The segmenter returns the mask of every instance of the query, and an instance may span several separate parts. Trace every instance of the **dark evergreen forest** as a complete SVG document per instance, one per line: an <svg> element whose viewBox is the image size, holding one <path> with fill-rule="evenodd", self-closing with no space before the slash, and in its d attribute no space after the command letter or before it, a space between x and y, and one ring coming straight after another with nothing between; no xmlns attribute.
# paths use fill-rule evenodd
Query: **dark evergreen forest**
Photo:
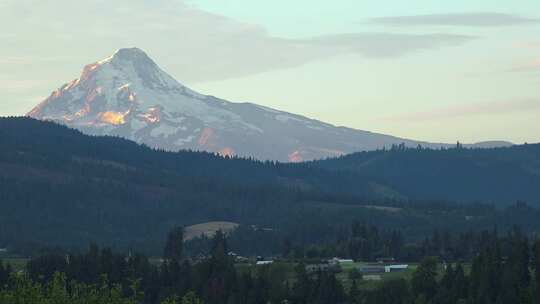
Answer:
<svg viewBox="0 0 540 304"><path fill-rule="evenodd" d="M366 152L331 160L299 164L286 164L234 158L223 158L213 154L189 151L173 152L157 151L120 138L87 136L57 124L25 118L0 118L0 247L7 247L12 251L30 255L44 248L61 247L66 250L84 249L91 242L121 250L133 249L150 254L160 254L166 232L173 227L221 220L239 223L242 227L237 234L236 250L252 254L280 254L284 241L299 246L316 245L338 241L353 222L374 223L383 231L400 230L406 240L416 241L432 234L434 230L460 232L498 227L503 231L518 223L528 235L538 231L538 210L534 208L536 194L540 189L537 177L540 158L540 145L528 145L497 149L471 150L460 148L444 150L408 149L397 147L387 151ZM251 240L260 247L241 246ZM265 228L262 232L252 226ZM470 192L462 187L474 188Z"/></svg>

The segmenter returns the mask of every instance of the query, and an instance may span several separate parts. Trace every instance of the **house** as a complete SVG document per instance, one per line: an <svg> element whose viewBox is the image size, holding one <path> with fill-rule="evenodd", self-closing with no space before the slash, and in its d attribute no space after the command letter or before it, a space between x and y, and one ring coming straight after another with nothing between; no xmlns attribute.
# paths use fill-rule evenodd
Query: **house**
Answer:
<svg viewBox="0 0 540 304"><path fill-rule="evenodd" d="M8 249L6 248L0 248L0 254L3 253L7 253L8 251Z"/></svg>
<svg viewBox="0 0 540 304"><path fill-rule="evenodd" d="M265 265L269 265L274 263L274 261L270 260L266 261L257 261L256 264L258 266Z"/></svg>

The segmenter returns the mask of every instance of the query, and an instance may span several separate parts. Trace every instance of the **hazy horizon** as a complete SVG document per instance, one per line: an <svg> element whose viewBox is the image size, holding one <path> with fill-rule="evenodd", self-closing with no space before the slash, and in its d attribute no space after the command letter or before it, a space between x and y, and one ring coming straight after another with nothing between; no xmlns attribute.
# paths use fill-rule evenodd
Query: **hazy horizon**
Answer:
<svg viewBox="0 0 540 304"><path fill-rule="evenodd" d="M139 47L148 53L158 65L182 83L200 92L236 102L251 102L343 126L418 140L438 142L506 140L518 143L539 141L540 126L537 122L540 112L538 89L540 82L540 16L540 3L533 1L503 4L480 0L472 4L463 0L440 4L419 0L398 4L388 1L367 4L344 0L338 3L298 1L294 3L275 1L271 3L256 3L244 0L226 1L193 0L125 1L110 2L97 0L75 2L60 0L46 3L35 0L0 0L0 25L7 30L0 33L0 98L0 116L23 115L63 84L79 76L84 65L110 56L115 50L125 47Z"/></svg>

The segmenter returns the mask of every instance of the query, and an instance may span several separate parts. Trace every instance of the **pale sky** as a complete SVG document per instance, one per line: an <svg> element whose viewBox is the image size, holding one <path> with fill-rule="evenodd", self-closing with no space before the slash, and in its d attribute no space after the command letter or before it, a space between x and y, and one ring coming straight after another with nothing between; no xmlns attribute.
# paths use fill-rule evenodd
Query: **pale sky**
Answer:
<svg viewBox="0 0 540 304"><path fill-rule="evenodd" d="M340 125L414 139L438 142L508 140L518 143L540 142L540 0L412 0L374 1L340 0L329 1L285 0L261 1L243 0L0 0L0 115L23 115L62 84L78 77L84 65L108 57L118 48L138 47L144 50L166 71L182 83L200 92L237 102L252 102Z"/></svg>

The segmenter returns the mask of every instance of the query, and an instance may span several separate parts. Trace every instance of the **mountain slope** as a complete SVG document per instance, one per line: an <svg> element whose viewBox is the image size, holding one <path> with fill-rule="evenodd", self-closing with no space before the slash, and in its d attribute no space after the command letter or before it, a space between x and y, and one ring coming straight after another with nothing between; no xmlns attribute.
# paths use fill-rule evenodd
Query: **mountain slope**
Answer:
<svg viewBox="0 0 540 304"><path fill-rule="evenodd" d="M348 153L375 149L403 143L409 146L441 146L441 144L430 144L374 133L335 126L296 115L248 103L234 103L197 93L182 85L162 70L140 48L120 49L109 58L86 66L80 77L56 90L44 101L27 114L31 117L43 120L53 120L78 129L88 134L120 136L153 147L172 151L185 150L195 150L215 152L225 155L236 155L266 160L290 161L295 162L342 155ZM494 142L487 145L507 145L507 143Z"/></svg>

